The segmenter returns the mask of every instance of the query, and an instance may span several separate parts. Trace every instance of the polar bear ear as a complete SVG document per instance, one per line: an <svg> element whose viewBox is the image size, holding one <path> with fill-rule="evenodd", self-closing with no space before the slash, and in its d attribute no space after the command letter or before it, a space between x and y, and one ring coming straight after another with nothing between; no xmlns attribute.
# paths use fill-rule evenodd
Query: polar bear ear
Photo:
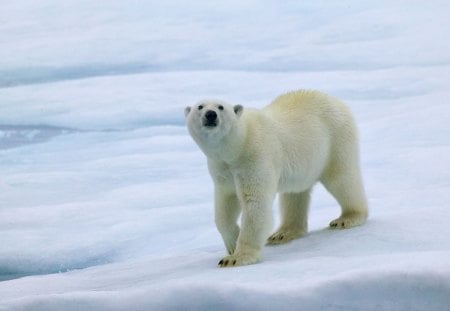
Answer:
<svg viewBox="0 0 450 311"><path fill-rule="evenodd" d="M234 111L237 116L240 117L242 115L243 111L243 109L244 109L242 105L235 105L233 108Z"/></svg>
<svg viewBox="0 0 450 311"><path fill-rule="evenodd" d="M184 111L185 116L187 117L189 114L191 110L191 107L187 106Z"/></svg>

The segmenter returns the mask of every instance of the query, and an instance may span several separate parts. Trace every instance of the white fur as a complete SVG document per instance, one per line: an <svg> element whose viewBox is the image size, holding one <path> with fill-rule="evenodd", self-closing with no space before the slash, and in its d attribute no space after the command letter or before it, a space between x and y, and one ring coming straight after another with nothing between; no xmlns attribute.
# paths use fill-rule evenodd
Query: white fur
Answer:
<svg viewBox="0 0 450 311"><path fill-rule="evenodd" d="M307 233L307 217L311 189L317 181L321 182L340 204L342 212L341 216L329 224L333 228L348 228L365 223L368 213L367 204L360 172L357 130L351 113L347 107L337 99L316 91L296 91L280 96L262 110L244 109L240 106L232 106L216 101L204 101L193 107L187 107L185 111L190 134L207 157L209 170L215 184L215 202L216 224L230 255L221 260L219 265L223 267L251 264L260 260L264 243L275 244L288 242ZM280 195L281 226L273 235L269 237L272 226L271 206L277 191ZM217 127L204 127L205 113L213 110L217 115ZM241 229L236 222L242 212Z"/></svg>

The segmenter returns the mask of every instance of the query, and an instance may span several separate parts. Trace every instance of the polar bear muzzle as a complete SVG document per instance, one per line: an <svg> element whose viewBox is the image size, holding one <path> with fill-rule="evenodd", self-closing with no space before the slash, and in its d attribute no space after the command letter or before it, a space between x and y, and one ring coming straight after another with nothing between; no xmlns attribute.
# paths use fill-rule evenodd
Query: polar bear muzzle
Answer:
<svg viewBox="0 0 450 311"><path fill-rule="evenodd" d="M216 112L212 110L208 110L204 115L203 120L203 126L208 127L213 127L217 126L218 120L217 116L218 117Z"/></svg>

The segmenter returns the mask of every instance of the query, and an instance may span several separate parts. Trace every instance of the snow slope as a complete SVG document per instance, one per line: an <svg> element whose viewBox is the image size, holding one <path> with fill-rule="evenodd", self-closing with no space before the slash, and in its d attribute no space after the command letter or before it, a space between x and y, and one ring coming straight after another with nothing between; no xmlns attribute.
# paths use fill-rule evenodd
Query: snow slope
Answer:
<svg viewBox="0 0 450 311"><path fill-rule="evenodd" d="M282 1L140 1L17 1L2 2L0 21L0 310L228 310L232 309L253 310L445 310L450 308L450 124L449 90L450 62L448 32L450 28L450 4L446 1ZM226 252L213 222L212 187L203 156L186 132L182 109L203 98L218 98L244 106L261 107L283 92L300 88L320 89L345 100L354 111L361 134L362 165L370 206L371 217L365 226L343 231L328 230L326 225L340 213L336 203L319 184L313 193L309 236L286 245L266 248L263 263L231 269L217 269L216 264ZM277 207L274 203L274 217L278 220Z"/></svg>

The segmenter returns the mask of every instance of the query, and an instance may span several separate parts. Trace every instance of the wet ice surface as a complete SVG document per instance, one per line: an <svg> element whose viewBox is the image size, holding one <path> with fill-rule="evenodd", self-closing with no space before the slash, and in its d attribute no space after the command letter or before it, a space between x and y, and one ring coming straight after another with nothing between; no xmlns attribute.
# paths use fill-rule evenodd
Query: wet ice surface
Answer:
<svg viewBox="0 0 450 311"><path fill-rule="evenodd" d="M19 1L3 4L0 49L0 275L0 309L71 310L83 305L86 310L157 309L291 309L301 305L308 309L350 309L443 310L450 304L450 230L448 225L450 193L450 111L448 107L450 72L447 35L449 11L446 1L385 3L349 1L338 4L286 2L282 4L245 2L209 3L147 2L138 6L119 1L66 1L62 3L45 0L31 3ZM289 244L265 249L264 261L258 265L222 270L215 265L226 253L214 224L212 186L204 157L185 130L183 108L205 98L216 98L250 107L262 107L283 92L300 88L321 89L346 101L353 110L360 130L363 172L372 214L366 226L343 231L329 231L326 225L340 214L337 204L320 185L314 190L310 218L310 235ZM278 222L276 202L273 213Z"/></svg>
<svg viewBox="0 0 450 311"><path fill-rule="evenodd" d="M0 149L5 149L17 147L23 145L37 143L42 143L47 141L56 136L70 133L74 131L73 129L41 125L30 125L26 126L14 125L0 125Z"/></svg>

